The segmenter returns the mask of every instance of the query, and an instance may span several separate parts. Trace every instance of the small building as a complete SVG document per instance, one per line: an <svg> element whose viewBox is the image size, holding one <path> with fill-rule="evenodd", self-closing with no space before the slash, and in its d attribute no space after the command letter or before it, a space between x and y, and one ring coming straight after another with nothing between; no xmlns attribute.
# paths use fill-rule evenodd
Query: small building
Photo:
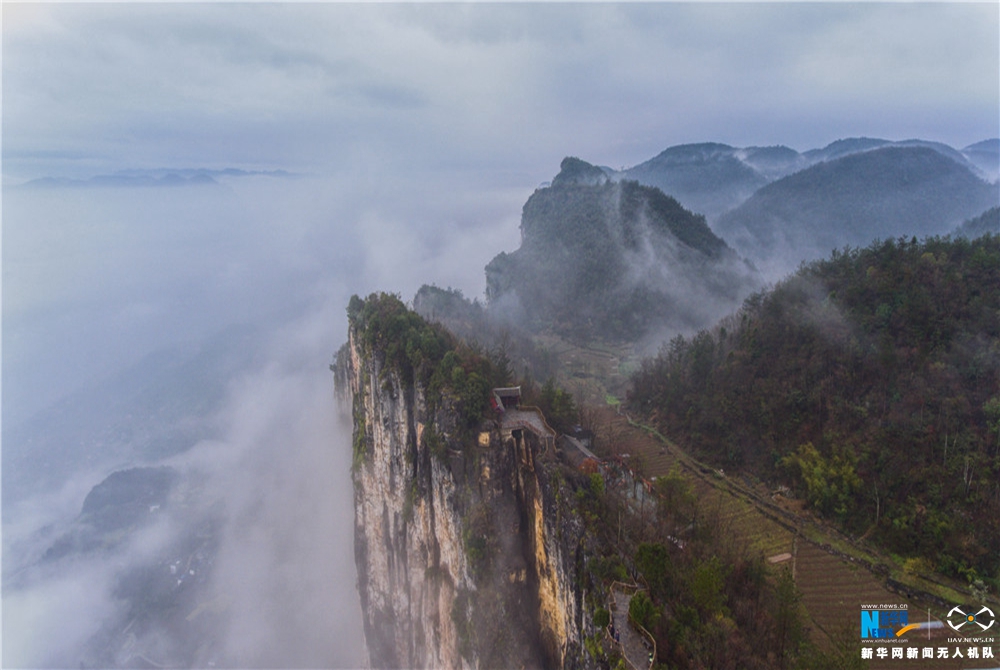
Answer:
<svg viewBox="0 0 1000 670"><path fill-rule="evenodd" d="M587 449L592 449L593 445L593 441L595 434L591 431L582 427L581 425L575 425L572 430L572 436Z"/></svg>
<svg viewBox="0 0 1000 670"><path fill-rule="evenodd" d="M565 460L572 466L578 468L584 467L584 463L590 462L599 470L603 470L602 460L575 438L569 435L564 434L558 438L562 447ZM587 465L588 470L584 470L589 474L591 465Z"/></svg>
<svg viewBox="0 0 1000 670"><path fill-rule="evenodd" d="M515 409L519 407L521 396L521 386L516 387L496 388L493 389L493 398L491 404L499 411L505 411L509 409Z"/></svg>

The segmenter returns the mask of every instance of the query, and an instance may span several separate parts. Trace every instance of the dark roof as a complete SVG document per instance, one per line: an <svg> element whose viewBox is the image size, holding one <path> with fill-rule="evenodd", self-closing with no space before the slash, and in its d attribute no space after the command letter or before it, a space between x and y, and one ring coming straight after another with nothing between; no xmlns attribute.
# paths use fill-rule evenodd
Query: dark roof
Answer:
<svg viewBox="0 0 1000 670"><path fill-rule="evenodd" d="M520 397L521 393L521 386L516 387L496 388L493 389L494 394L501 398L510 397Z"/></svg>

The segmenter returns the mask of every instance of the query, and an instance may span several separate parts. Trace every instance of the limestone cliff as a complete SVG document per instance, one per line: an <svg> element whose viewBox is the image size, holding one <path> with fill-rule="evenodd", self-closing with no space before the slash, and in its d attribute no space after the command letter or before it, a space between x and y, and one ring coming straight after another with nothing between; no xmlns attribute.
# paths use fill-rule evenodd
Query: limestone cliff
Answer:
<svg viewBox="0 0 1000 670"><path fill-rule="evenodd" d="M565 501L571 499L566 480L549 447L528 430L502 430L498 423L484 418L474 430L462 421L461 399L447 390L428 391L428 384L394 364L394 358L364 338L363 325L352 319L347 348L338 356L342 382L349 385L354 421L355 551L370 667L380 668L579 667L588 657L581 652L581 640L594 632L577 582L583 559L584 526Z"/></svg>

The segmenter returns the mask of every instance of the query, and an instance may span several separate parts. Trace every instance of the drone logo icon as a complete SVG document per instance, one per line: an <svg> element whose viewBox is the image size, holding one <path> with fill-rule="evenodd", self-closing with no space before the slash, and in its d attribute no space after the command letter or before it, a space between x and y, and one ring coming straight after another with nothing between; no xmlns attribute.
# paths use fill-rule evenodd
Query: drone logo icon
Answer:
<svg viewBox="0 0 1000 670"><path fill-rule="evenodd" d="M983 632L992 627L995 622L995 616L993 611L988 607L984 606L976 612L974 606L966 605L965 609L957 606L950 610L947 617L947 623L954 631L961 632L962 628L969 624L974 624L982 630L977 631L973 628L969 629L973 632Z"/></svg>

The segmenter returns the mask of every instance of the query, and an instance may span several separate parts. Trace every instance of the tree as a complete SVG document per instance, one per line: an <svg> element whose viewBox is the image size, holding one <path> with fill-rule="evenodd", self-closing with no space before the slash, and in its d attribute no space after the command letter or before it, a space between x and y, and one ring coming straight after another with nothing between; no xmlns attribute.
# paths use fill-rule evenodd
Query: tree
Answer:
<svg viewBox="0 0 1000 670"><path fill-rule="evenodd" d="M629 604L629 617L636 623L644 628L648 631L653 629L658 622L661 615L658 609L645 591L637 591L632 597Z"/></svg>
<svg viewBox="0 0 1000 670"><path fill-rule="evenodd" d="M805 640L806 636L799 611L800 595L796 587L790 570L786 568L779 572L775 592L776 598L775 619L776 637L778 645L776 649L781 669L786 667L787 659L796 652Z"/></svg>
<svg viewBox="0 0 1000 670"><path fill-rule="evenodd" d="M995 455L1000 454L1000 396L994 396L983 404L983 411L987 419L987 425L991 432L996 433L997 437L995 444Z"/></svg>
<svg viewBox="0 0 1000 670"><path fill-rule="evenodd" d="M655 482L655 490L659 497L658 506L661 518L679 514L686 517L690 515L697 501L690 483L675 463L668 474L657 478Z"/></svg>
<svg viewBox="0 0 1000 670"><path fill-rule="evenodd" d="M724 568L717 556L713 556L708 560L702 562L695 568L691 583L691 590L695 603L699 609L708 614L724 613L725 598L724 587L725 583Z"/></svg>
<svg viewBox="0 0 1000 670"><path fill-rule="evenodd" d="M539 392L538 405L545 415L548 422L555 428L563 432L568 432L577 424L578 418L577 408L572 395L556 385L554 378L550 377L544 384Z"/></svg>
<svg viewBox="0 0 1000 670"><path fill-rule="evenodd" d="M665 598L667 594L671 568L669 555L665 546L658 543L642 543L638 548L634 558L636 567L642 575L654 596Z"/></svg>
<svg viewBox="0 0 1000 670"><path fill-rule="evenodd" d="M855 493L860 489L861 481L854 469L855 458L850 452L842 451L829 459L820 454L810 441L801 445L796 453L782 458L782 464L796 474L805 485L809 503L825 514L830 514L845 518L854 505Z"/></svg>

